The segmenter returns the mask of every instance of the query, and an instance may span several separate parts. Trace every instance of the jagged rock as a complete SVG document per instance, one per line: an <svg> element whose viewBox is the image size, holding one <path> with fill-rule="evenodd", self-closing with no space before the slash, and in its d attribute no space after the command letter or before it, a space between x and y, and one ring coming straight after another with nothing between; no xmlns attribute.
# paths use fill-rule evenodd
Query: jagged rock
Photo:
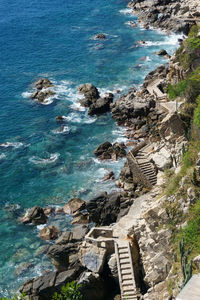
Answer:
<svg viewBox="0 0 200 300"><path fill-rule="evenodd" d="M53 85L49 79L45 78L43 78L39 79L35 84L35 87L39 90L43 89L44 88L52 87Z"/></svg>
<svg viewBox="0 0 200 300"><path fill-rule="evenodd" d="M184 136L185 132L185 127L183 122L180 118L180 116L176 113L172 114L169 114L163 119L159 129L160 133L161 136L166 137L172 135L173 135L173 138L175 138L179 136Z"/></svg>
<svg viewBox="0 0 200 300"><path fill-rule="evenodd" d="M85 201L79 198L72 198L72 200L71 198L67 204L63 206L63 209L64 213L68 214L72 214L76 212L77 211L83 210L85 207Z"/></svg>
<svg viewBox="0 0 200 300"><path fill-rule="evenodd" d="M72 230L73 236L73 240L77 241L81 241L85 236L89 230L89 227L86 225L79 225L75 226Z"/></svg>
<svg viewBox="0 0 200 300"><path fill-rule="evenodd" d="M90 115L106 113L106 112L110 111L110 105L113 101L113 97L114 97L112 93L109 93L103 97L98 99L89 106L88 114Z"/></svg>
<svg viewBox="0 0 200 300"><path fill-rule="evenodd" d="M47 217L54 213L55 212L55 208L51 207L45 207L44 209L43 207L44 213Z"/></svg>
<svg viewBox="0 0 200 300"><path fill-rule="evenodd" d="M157 54L157 55L162 56L168 55L167 51L163 49L161 49Z"/></svg>
<svg viewBox="0 0 200 300"><path fill-rule="evenodd" d="M61 236L56 240L55 244L60 245L58 244L63 245L64 245L68 243L72 240L72 236L73 236L72 232L68 231L64 232L63 232Z"/></svg>
<svg viewBox="0 0 200 300"><path fill-rule="evenodd" d="M85 98L88 101L84 103L85 102L81 101L81 105L88 107L94 102L92 101L96 101L99 97L99 93L96 87L93 85L89 83L85 83L87 84L83 84L78 87L78 89L79 93L83 94Z"/></svg>
<svg viewBox="0 0 200 300"><path fill-rule="evenodd" d="M20 293L25 293L27 299L38 300L47 300L52 299L54 292L59 292L62 286L68 282L74 281L79 274L79 270L78 272L75 268L73 269L58 273L59 272L49 272L46 274L42 276L35 278L31 279L24 283L22 287L19 288Z"/></svg>
<svg viewBox="0 0 200 300"><path fill-rule="evenodd" d="M100 33L96 35L95 38L96 39L106 39L106 38L105 34L101 33Z"/></svg>
<svg viewBox="0 0 200 300"><path fill-rule="evenodd" d="M86 271L82 273L80 278L79 279L78 284L81 284L81 290L80 288L81 293L83 296L83 300L101 300L106 299L107 294L107 290L105 288L105 283L103 279L101 278L99 274Z"/></svg>
<svg viewBox="0 0 200 300"><path fill-rule="evenodd" d="M163 171L167 168L171 168L173 163L171 154L166 148L162 148L159 152L157 152L150 156L158 169L159 170Z"/></svg>
<svg viewBox="0 0 200 300"><path fill-rule="evenodd" d="M48 98L55 95L55 94L56 93L51 90L40 90L42 91L37 91L33 93L30 97L33 99L37 99L37 101L41 102L41 103L45 101Z"/></svg>
<svg viewBox="0 0 200 300"><path fill-rule="evenodd" d="M77 224L88 224L90 222L90 218L89 214L84 212L85 213L80 213L73 215L74 218L71 222L72 225Z"/></svg>
<svg viewBox="0 0 200 300"><path fill-rule="evenodd" d="M112 180L116 179L115 178L113 171L110 172L103 177L102 181L106 181L111 179Z"/></svg>
<svg viewBox="0 0 200 300"><path fill-rule="evenodd" d="M57 238L58 236L59 231L55 226L51 225L51 226L46 227L41 230L39 234L39 237L45 240L53 240Z"/></svg>
<svg viewBox="0 0 200 300"><path fill-rule="evenodd" d="M102 160L103 159L111 159L117 160L118 157L122 157L126 156L126 152L124 148L127 147L122 143L114 143L113 146L110 142L106 141L98 146L94 151L94 154L99 157L98 158Z"/></svg>
<svg viewBox="0 0 200 300"><path fill-rule="evenodd" d="M146 99L140 98L137 97L135 91L131 91L126 95L124 95L119 98L116 102L112 104L111 108L112 116L116 121L119 125L129 124L131 121L133 124L133 119L136 118L141 117L143 118L147 116L151 108L155 107L155 101L150 97Z"/></svg>
<svg viewBox="0 0 200 300"><path fill-rule="evenodd" d="M44 212L43 208L37 207L39 206L35 206L32 208L28 209L24 216L21 220L23 224L31 223L36 225L41 224L45 224L47 222L47 218Z"/></svg>
<svg viewBox="0 0 200 300"><path fill-rule="evenodd" d="M56 121L58 122L62 122L66 120L64 116L58 115L60 116L56 116Z"/></svg>
<svg viewBox="0 0 200 300"><path fill-rule="evenodd" d="M81 247L79 251L79 258L81 262L81 264L89 270L96 273L101 273L103 270L106 257L106 252L108 251L104 248L100 248L94 245L90 244L88 244L88 247Z"/></svg>
<svg viewBox="0 0 200 300"><path fill-rule="evenodd" d="M72 255L76 254L77 250L76 248L76 244L68 243L66 244L55 244L49 247L47 254L53 264L59 272L68 269L69 265L69 257Z"/></svg>
<svg viewBox="0 0 200 300"><path fill-rule="evenodd" d="M108 195L107 193L102 193L99 195L88 201L86 205L86 208L90 215L91 220L97 224L100 225L109 225L117 220L118 215L120 212L121 199L123 199L123 197L121 193L115 192Z"/></svg>
<svg viewBox="0 0 200 300"><path fill-rule="evenodd" d="M113 277L117 282L118 280L118 272L117 261L116 254L113 254L109 256L108 261L108 265L111 273Z"/></svg>

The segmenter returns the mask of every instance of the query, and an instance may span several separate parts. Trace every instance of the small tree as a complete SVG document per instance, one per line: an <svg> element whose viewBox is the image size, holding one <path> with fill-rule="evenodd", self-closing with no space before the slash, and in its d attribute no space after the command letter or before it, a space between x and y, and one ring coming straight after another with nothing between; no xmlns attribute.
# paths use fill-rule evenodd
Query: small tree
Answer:
<svg viewBox="0 0 200 300"><path fill-rule="evenodd" d="M60 293L55 292L53 296L52 300L82 300L83 297L81 293L80 294L80 289L81 285L80 284L76 284L75 281L71 281L73 282L68 282L66 285L62 286Z"/></svg>

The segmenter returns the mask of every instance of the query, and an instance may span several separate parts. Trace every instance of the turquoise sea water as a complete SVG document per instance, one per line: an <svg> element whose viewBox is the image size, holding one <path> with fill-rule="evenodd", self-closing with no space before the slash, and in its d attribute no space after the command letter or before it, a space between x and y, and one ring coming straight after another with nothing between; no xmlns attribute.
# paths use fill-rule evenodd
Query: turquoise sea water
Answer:
<svg viewBox="0 0 200 300"><path fill-rule="evenodd" d="M26 279L39 275L46 269L53 269L49 260L38 252L47 243L40 240L38 234L40 227L24 226L18 223L18 218L24 209L37 205L44 206L62 206L72 197L77 196L87 200L102 190L117 190L113 182L101 182L102 177L106 174L108 169L114 171L117 178L124 161L114 162L98 162L92 152L98 144L104 141L125 141L122 128L117 127L109 114L98 117L88 117L87 112L80 108L78 101L77 86L82 83L91 82L103 92L120 89L122 93L132 86L141 84L144 77L148 72L166 61L155 55L155 51L165 48L171 54L177 46L177 36L140 28L132 28L125 23L136 19L126 7L127 1L111 0L56 0L48 1L28 0L12 0L8 2L4 0L0 2L0 91L0 143L9 142L9 147L0 147L0 275L0 295L7 295L15 291ZM41 77L47 77L54 83L56 95L50 105L40 105L28 98L33 88L32 83ZM70 225L70 216L52 218L49 222L65 231ZM59 126L54 119L57 115L66 115L65 133L57 133ZM19 268L25 261L31 263L29 270L24 273L19 272ZM96 33L106 33L106 41L92 39ZM136 46L140 39L148 42L142 47ZM10 205L15 205L15 210L11 212Z"/></svg>

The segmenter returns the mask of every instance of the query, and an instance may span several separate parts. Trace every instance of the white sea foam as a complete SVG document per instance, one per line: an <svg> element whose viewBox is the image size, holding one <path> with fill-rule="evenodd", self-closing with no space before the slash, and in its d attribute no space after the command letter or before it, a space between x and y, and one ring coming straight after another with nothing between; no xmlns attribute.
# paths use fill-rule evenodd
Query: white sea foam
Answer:
<svg viewBox="0 0 200 300"><path fill-rule="evenodd" d="M67 126L61 126L58 128L51 131L55 134L59 134L68 133L70 132L70 128Z"/></svg>
<svg viewBox="0 0 200 300"><path fill-rule="evenodd" d="M169 36L167 34L166 37L164 41L146 41L144 45L143 46L149 47L154 46L171 45L177 45L178 43L178 39L182 38L184 36L179 34L178 34L174 34Z"/></svg>
<svg viewBox="0 0 200 300"><path fill-rule="evenodd" d="M2 147L9 148L7 147L19 148L23 146L23 143L19 142L5 142L1 144L0 143L0 147Z"/></svg>
<svg viewBox="0 0 200 300"><path fill-rule="evenodd" d="M30 98L31 94L33 93L31 92L25 91L27 92L23 92L22 95L23 98Z"/></svg>
<svg viewBox="0 0 200 300"><path fill-rule="evenodd" d="M2 160L6 158L6 156L3 152L1 155L0 153L0 160Z"/></svg>
<svg viewBox="0 0 200 300"><path fill-rule="evenodd" d="M128 15L133 14L133 10L130 8L125 8L127 9L122 9L119 11L121 14Z"/></svg>
<svg viewBox="0 0 200 300"><path fill-rule="evenodd" d="M55 154L50 154L50 157L45 159L44 158L36 157L38 156L33 156L28 160L31 162L37 165L40 164L38 165L44 164L48 164L53 163L57 161L60 155L59 153L53 153Z"/></svg>

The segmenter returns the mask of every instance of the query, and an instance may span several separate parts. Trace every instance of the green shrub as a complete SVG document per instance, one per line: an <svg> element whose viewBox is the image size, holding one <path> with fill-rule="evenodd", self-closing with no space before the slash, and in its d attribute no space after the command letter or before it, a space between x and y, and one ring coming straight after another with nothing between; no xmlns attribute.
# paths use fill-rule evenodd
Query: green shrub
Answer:
<svg viewBox="0 0 200 300"><path fill-rule="evenodd" d="M68 283L62 287L60 293L55 292L53 296L52 300L81 300L83 297L80 292L80 289L81 285L75 283L75 281L73 281Z"/></svg>
<svg viewBox="0 0 200 300"><path fill-rule="evenodd" d="M198 105L196 109L195 108L194 117L194 122L199 128L200 126L200 96L198 96L197 101L198 101Z"/></svg>
<svg viewBox="0 0 200 300"><path fill-rule="evenodd" d="M169 84L168 88L168 92L169 96L172 100L181 95L186 89L188 85L188 84L187 80L182 80L184 81L180 81L175 85L173 85Z"/></svg>

